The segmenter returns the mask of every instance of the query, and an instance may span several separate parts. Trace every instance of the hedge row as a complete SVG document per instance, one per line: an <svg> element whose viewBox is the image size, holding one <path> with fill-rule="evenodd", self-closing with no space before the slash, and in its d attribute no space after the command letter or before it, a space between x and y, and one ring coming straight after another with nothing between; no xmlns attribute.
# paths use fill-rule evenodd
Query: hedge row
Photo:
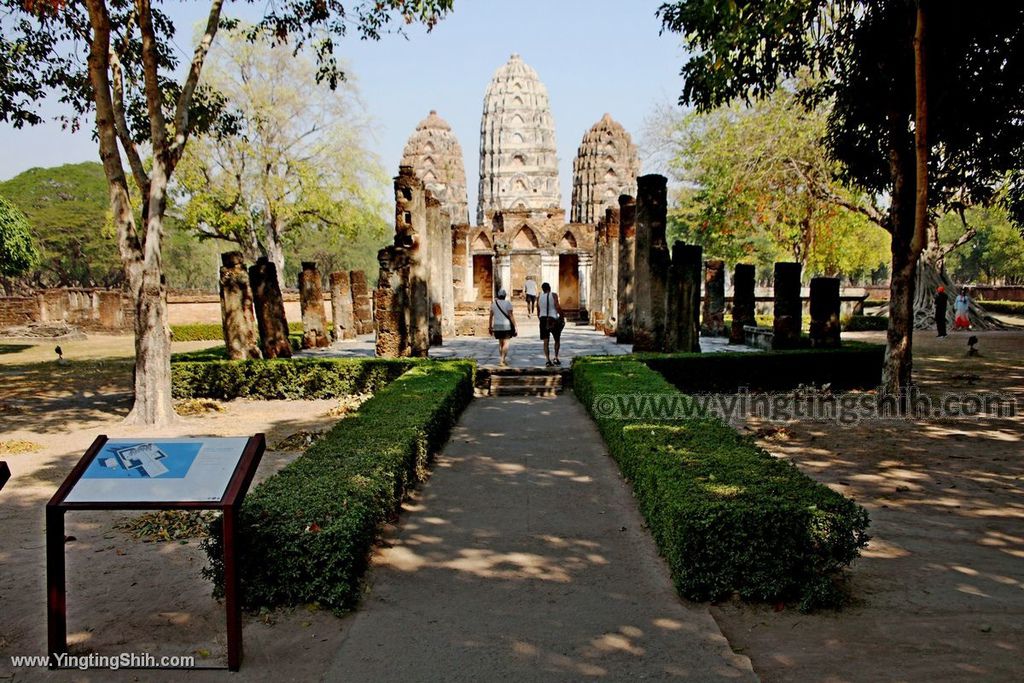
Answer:
<svg viewBox="0 0 1024 683"><path fill-rule="evenodd" d="M976 302L989 313L1001 313L1015 315L1024 315L1024 302L1020 301L987 301L981 300Z"/></svg>
<svg viewBox="0 0 1024 683"><path fill-rule="evenodd" d="M752 391L775 391L792 389L800 385L818 385L831 384L832 390L875 389L880 385L885 346L855 342L845 342L839 349L801 349L758 353L750 352L727 352L708 354L691 353L681 354L637 354L636 358L640 359L680 390L687 393L710 392L732 393L744 387Z"/></svg>
<svg viewBox="0 0 1024 683"><path fill-rule="evenodd" d="M221 323L192 323L171 325L171 337L173 341L214 341L223 340L223 332ZM297 336L300 342L304 325L300 322L290 322L289 327L289 339ZM327 322L326 329L329 334L332 329L332 323Z"/></svg>
<svg viewBox="0 0 1024 683"><path fill-rule="evenodd" d="M230 361L207 358L200 352L194 354L177 354L171 367L173 398L205 398L225 400L244 398L267 400L282 399L323 399L374 391L392 381L410 368L416 362L406 359L353 358L349 359L290 359Z"/></svg>
<svg viewBox="0 0 1024 683"><path fill-rule="evenodd" d="M694 419L666 422L608 418L597 397L613 395L670 394L684 401L689 399L638 360L584 358L573 363L574 390L591 413L625 477L630 480L641 511L683 597L696 600L720 599L736 592L744 599L759 601L799 599L801 610L840 605L843 595L835 580L867 543L868 513L854 502L805 476L790 463L776 459L718 419Z"/></svg>
<svg viewBox="0 0 1024 683"><path fill-rule="evenodd" d="M395 514L407 489L422 478L430 455L441 448L457 418L472 397L474 365L469 361L422 363L376 393L355 415L343 420L300 457L253 489L241 508L239 528L241 553L239 568L242 584L242 603L248 608L316 603L337 610L349 608L358 601L360 579L380 525ZM216 523L205 546L211 565L205 572L222 592L222 536Z"/></svg>
<svg viewBox="0 0 1024 683"><path fill-rule="evenodd" d="M842 329L845 331L887 331L889 318L886 316L857 315L852 315L842 319Z"/></svg>

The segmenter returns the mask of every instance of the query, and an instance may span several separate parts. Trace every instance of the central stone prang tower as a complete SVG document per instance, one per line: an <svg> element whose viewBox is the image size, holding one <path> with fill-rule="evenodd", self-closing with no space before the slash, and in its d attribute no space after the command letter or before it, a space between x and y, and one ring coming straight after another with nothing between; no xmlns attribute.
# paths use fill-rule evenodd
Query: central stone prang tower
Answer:
<svg viewBox="0 0 1024 683"><path fill-rule="evenodd" d="M485 94L481 124L480 161L480 179L477 216L478 225L490 225L490 214L504 210L537 210L560 207L561 199L558 177L558 162L554 122L551 114L547 91L535 70L521 60L518 54L512 54L508 62L495 72Z"/></svg>
<svg viewBox="0 0 1024 683"><path fill-rule="evenodd" d="M411 166L415 174L439 201L454 223L468 223L469 219L466 180L463 162L462 149L449 124L432 109L428 116L420 122L406 143L400 166Z"/></svg>
<svg viewBox="0 0 1024 683"><path fill-rule="evenodd" d="M583 138L573 165L573 184L571 204L571 221L577 223L595 223L601 220L608 208L618 209L620 195L636 196L637 188L636 180L640 173L640 166L637 148L628 132L606 112L603 117L589 129Z"/></svg>

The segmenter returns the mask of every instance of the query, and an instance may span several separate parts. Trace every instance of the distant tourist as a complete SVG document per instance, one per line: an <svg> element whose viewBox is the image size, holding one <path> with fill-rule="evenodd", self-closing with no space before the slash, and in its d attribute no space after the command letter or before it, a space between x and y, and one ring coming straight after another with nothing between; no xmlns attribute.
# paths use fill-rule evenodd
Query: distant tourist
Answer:
<svg viewBox="0 0 1024 683"><path fill-rule="evenodd" d="M550 284L545 282L541 287L542 291L538 303L538 311L540 326L540 337L543 341L546 366L561 365L559 357L560 347L560 336L565 324L563 313L559 303L558 294L551 291ZM554 360L552 361L549 351L549 336L554 336Z"/></svg>
<svg viewBox="0 0 1024 683"><path fill-rule="evenodd" d="M969 314L970 302L968 294L968 290L966 287L961 290L954 303L954 311L955 315L954 326L955 331L960 329L970 330L971 326Z"/></svg>
<svg viewBox="0 0 1024 683"><path fill-rule="evenodd" d="M935 318L937 333L937 337L947 337L947 317L948 297L943 286L938 286L935 298Z"/></svg>
<svg viewBox="0 0 1024 683"><path fill-rule="evenodd" d="M537 284L531 275L525 280L524 289L525 297L527 305L528 317L532 317L536 306L537 296Z"/></svg>
<svg viewBox="0 0 1024 683"><path fill-rule="evenodd" d="M517 335L512 303L507 300L507 292L503 288L498 291L497 297L493 302L490 310L489 327L490 333L499 341L500 366L506 366L510 340Z"/></svg>

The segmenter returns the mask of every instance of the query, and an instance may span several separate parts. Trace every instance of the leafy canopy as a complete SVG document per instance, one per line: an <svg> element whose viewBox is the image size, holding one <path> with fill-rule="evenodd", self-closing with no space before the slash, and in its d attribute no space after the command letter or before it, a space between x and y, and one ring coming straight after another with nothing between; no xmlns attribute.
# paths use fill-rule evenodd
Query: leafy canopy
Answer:
<svg viewBox="0 0 1024 683"><path fill-rule="evenodd" d="M17 207L0 195L0 276L11 277L19 276L33 268L38 260L38 254L32 240L28 219Z"/></svg>

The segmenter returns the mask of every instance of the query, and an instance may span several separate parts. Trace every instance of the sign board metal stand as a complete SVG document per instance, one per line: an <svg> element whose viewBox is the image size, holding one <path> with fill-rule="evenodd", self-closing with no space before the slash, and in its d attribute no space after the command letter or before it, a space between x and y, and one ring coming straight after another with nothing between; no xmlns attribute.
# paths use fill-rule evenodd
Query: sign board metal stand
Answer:
<svg viewBox="0 0 1024 683"><path fill-rule="evenodd" d="M2 490L5 485L10 478L11 477L11 473L7 463L4 461L0 461L0 490Z"/></svg>
<svg viewBox="0 0 1024 683"><path fill-rule="evenodd" d="M72 510L219 510L223 513L225 603L226 611L228 669L238 671L242 656L242 626L237 563L237 514L266 447L265 435L258 434L247 439L139 439L111 441L104 435L98 436L46 506L46 545L48 648L51 669L58 668L57 656L67 652L67 630L64 514ZM165 446L189 445L191 451L176 459L187 462L174 471L164 465L175 460L160 449ZM200 495L188 496L188 471L194 468L205 490ZM210 451L217 455L200 458L207 445L218 441L232 443ZM97 461L98 456L113 452L114 456ZM230 450L236 442L245 441L240 449ZM215 475L224 473L220 479L208 473L215 466ZM220 494L210 495L211 484ZM193 467L197 461L206 467ZM93 486L79 485L86 480ZM164 485L169 481L180 486Z"/></svg>

